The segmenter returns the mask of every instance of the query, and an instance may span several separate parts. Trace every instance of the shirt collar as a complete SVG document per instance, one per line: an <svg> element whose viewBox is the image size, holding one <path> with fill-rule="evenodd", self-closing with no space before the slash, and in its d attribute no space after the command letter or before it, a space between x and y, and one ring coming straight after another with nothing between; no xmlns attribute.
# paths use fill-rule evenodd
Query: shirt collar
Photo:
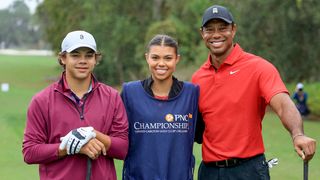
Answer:
<svg viewBox="0 0 320 180"><path fill-rule="evenodd" d="M178 95L182 89L183 87L183 82L178 80L176 77L172 76L173 82L173 83L170 90L169 95L169 99L174 97ZM152 84L154 81L151 75L150 77L142 81L141 80L142 85L146 92L152 96L154 96L154 95L151 88Z"/></svg>
<svg viewBox="0 0 320 180"><path fill-rule="evenodd" d="M239 58L238 58L241 54L243 51L239 44L237 43L236 43L233 49L227 57L223 63L224 64L231 65L235 63ZM205 68L209 68L213 66L212 63L211 58L212 58L209 52L207 59L207 60L204 65Z"/></svg>
<svg viewBox="0 0 320 180"><path fill-rule="evenodd" d="M63 72L62 77L63 90L64 92L69 91L73 92L72 91L71 89L70 89L66 80L66 77L65 72ZM93 91L92 90L95 86L95 80L93 74L92 76L89 87L87 92Z"/></svg>

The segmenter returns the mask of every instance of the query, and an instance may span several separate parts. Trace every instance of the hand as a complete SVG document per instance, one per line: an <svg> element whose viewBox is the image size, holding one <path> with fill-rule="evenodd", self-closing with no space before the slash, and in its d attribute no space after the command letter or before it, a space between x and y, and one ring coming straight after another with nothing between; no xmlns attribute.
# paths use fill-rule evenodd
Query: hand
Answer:
<svg viewBox="0 0 320 180"><path fill-rule="evenodd" d="M305 161L308 161L312 159L315 153L316 149L316 142L315 140L304 135L302 136L297 136L297 137L293 139L293 142L295 150L300 157Z"/></svg>
<svg viewBox="0 0 320 180"><path fill-rule="evenodd" d="M96 135L94 131L93 127L81 127L71 131L65 136L60 139L62 141L59 147L59 149L63 149L66 148L67 152L68 155L73 154L79 153L80 150L82 146L86 144L90 139L95 138Z"/></svg>
<svg viewBox="0 0 320 180"><path fill-rule="evenodd" d="M71 130L68 134L63 137L60 138L61 144L60 142L59 148L60 150L64 150L65 149L69 138L70 138L72 132Z"/></svg>
<svg viewBox="0 0 320 180"><path fill-rule="evenodd" d="M90 140L89 141L89 142L84 145L80 150L80 153L83 154L87 155L90 158L94 160L98 158L101 154L106 155L106 148L103 143L98 140L99 139L94 138Z"/></svg>

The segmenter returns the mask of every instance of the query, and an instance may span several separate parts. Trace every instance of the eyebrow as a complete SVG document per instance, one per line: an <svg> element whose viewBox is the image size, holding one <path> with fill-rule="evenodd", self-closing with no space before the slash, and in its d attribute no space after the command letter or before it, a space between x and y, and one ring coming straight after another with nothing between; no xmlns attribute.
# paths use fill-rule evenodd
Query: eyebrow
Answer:
<svg viewBox="0 0 320 180"><path fill-rule="evenodd" d="M174 54L164 54L164 56L174 56ZM150 53L150 55L159 56L161 55L157 54Z"/></svg>

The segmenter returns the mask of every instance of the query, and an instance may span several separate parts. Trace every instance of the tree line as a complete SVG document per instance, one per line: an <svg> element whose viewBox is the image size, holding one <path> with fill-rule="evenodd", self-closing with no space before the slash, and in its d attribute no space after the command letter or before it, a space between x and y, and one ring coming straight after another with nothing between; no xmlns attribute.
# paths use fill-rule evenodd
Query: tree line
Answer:
<svg viewBox="0 0 320 180"><path fill-rule="evenodd" d="M16 0L6 9L0 10L0 49L14 48L17 49L34 49L45 48L47 44L41 40L41 31L38 24L36 19L30 12L28 6L21 0Z"/></svg>
<svg viewBox="0 0 320 180"><path fill-rule="evenodd" d="M43 31L45 39L51 44L55 52L59 52L61 40L69 31L81 29L91 32L95 37L104 59L97 67L95 73L99 79L110 84L118 85L125 81L145 78L147 71L144 59L145 45L153 35L160 33L169 34L178 40L180 47L180 53L183 58L182 66L199 66L205 61L208 52L201 39L199 32L202 15L205 9L214 4L218 4L228 7L233 14L238 28L236 40L244 49L265 58L274 64L278 69L286 82L308 81L312 82L318 81L320 77L318 74L320 53L319 48L320 36L320 0L297 0L293 1L263 0L218 0L214 1L204 0L93 0L71 0L67 2L63 1L44 0L38 7L35 15L39 18L40 27Z"/></svg>

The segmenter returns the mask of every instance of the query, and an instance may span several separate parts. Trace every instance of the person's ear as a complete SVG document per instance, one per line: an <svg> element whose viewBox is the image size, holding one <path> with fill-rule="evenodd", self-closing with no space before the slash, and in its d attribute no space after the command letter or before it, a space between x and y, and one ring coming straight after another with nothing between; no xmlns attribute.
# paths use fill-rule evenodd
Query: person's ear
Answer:
<svg viewBox="0 0 320 180"><path fill-rule="evenodd" d="M65 61L66 57L65 56L61 56L60 59L61 64L64 65L65 65Z"/></svg>
<svg viewBox="0 0 320 180"><path fill-rule="evenodd" d="M61 65L65 65L65 61L66 55L65 53L59 53L58 58L59 64Z"/></svg>
<svg viewBox="0 0 320 180"><path fill-rule="evenodd" d="M234 38L236 34L237 29L237 25L236 24L232 24L232 38Z"/></svg>
<svg viewBox="0 0 320 180"><path fill-rule="evenodd" d="M203 40L204 36L203 31L203 27L201 27L200 29L199 27L199 32Z"/></svg>
<svg viewBox="0 0 320 180"><path fill-rule="evenodd" d="M180 60L180 56L181 58L180 54L178 54L176 60L176 64L178 64Z"/></svg>
<svg viewBox="0 0 320 180"><path fill-rule="evenodd" d="M102 59L102 54L100 53L96 53L95 56L95 61L96 61L95 65L98 65Z"/></svg>
<svg viewBox="0 0 320 180"><path fill-rule="evenodd" d="M145 59L148 63L148 53L145 53Z"/></svg>

